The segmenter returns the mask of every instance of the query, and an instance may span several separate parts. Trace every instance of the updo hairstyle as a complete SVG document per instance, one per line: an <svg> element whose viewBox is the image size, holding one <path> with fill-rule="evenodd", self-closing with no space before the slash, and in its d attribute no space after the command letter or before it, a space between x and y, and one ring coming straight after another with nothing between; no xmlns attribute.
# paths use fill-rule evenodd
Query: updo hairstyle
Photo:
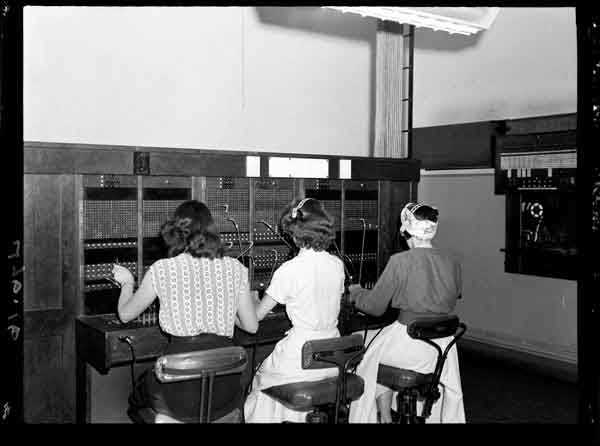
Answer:
<svg viewBox="0 0 600 446"><path fill-rule="evenodd" d="M175 211L173 218L164 223L161 229L161 235L168 248L168 253L171 258L181 253L186 252L193 256L199 258L204 257L212 259L219 258L223 256L224 251L219 232L215 224L210 211L204 203L194 200L189 200L180 204Z"/></svg>
<svg viewBox="0 0 600 446"><path fill-rule="evenodd" d="M306 198L304 199L296 199L285 208L280 219L280 227L283 232L291 237L299 248L310 248L316 251L322 251L327 249L335 238L335 231L333 225L333 219L324 209L319 200L312 198Z"/></svg>

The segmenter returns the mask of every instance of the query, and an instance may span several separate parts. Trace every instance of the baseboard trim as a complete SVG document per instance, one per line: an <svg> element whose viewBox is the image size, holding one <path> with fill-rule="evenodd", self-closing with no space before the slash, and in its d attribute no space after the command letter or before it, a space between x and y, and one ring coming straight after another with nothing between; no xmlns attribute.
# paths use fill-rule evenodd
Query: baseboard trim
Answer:
<svg viewBox="0 0 600 446"><path fill-rule="evenodd" d="M464 335L464 339L468 339L491 345L500 347L550 359L575 364L577 363L577 354L576 347L552 344L540 341L526 340L522 338L507 334L470 327Z"/></svg>
<svg viewBox="0 0 600 446"><path fill-rule="evenodd" d="M480 356L487 359L492 359L510 363L514 366L550 377L569 382L577 382L578 377L577 364L570 362L550 358L512 349L499 346L477 340L464 338L459 340L458 344L459 352L463 351Z"/></svg>

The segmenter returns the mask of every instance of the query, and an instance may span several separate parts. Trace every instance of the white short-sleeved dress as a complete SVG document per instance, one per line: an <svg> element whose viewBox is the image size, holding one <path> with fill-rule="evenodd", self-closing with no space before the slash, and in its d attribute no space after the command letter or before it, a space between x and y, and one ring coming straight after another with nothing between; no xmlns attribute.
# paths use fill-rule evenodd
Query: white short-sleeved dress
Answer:
<svg viewBox="0 0 600 446"><path fill-rule="evenodd" d="M337 368L325 369L305 370L301 368L301 350L304 343L309 340L330 338L339 336L337 325L341 298L344 288L344 269L340 259L326 252L302 248L297 256L281 265L275 272L266 293L279 303L286 305L286 311L293 327L286 333L286 337L277 343L271 355L265 359L253 380L252 391L245 402L245 422L250 423L276 423L284 421L305 422L306 412L295 411L287 408L263 393L262 389L291 382L319 380L337 374Z"/></svg>

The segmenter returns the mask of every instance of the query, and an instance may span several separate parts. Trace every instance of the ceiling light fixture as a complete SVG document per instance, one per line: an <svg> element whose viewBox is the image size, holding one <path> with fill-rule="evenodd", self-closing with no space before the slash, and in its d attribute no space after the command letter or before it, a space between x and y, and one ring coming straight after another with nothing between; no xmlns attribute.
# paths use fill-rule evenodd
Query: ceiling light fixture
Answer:
<svg viewBox="0 0 600 446"><path fill-rule="evenodd" d="M385 20L438 30L446 31L451 34L456 33L466 35L470 35L489 28L496 18L500 8L496 7L358 7L336 6L324 6L327 8L349 13L359 14L363 16L373 17L381 20Z"/></svg>

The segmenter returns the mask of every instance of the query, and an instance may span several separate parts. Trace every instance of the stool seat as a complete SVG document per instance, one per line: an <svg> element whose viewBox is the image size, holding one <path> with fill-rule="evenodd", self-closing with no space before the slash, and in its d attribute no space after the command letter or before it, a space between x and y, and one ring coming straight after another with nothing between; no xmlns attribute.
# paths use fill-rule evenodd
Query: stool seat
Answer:
<svg viewBox="0 0 600 446"><path fill-rule="evenodd" d="M398 368L387 365L381 364L380 363L378 371L377 382L394 390L399 390L418 387L431 384L434 377L434 373L426 374L419 373L412 370Z"/></svg>
<svg viewBox="0 0 600 446"><path fill-rule="evenodd" d="M308 411L317 406L329 404L335 404L336 398L337 376L317 381L305 381L273 386L262 390L264 393L273 398L288 408L299 411ZM364 388L364 380L357 375L346 373L346 396L348 400L353 401L362 395Z"/></svg>

